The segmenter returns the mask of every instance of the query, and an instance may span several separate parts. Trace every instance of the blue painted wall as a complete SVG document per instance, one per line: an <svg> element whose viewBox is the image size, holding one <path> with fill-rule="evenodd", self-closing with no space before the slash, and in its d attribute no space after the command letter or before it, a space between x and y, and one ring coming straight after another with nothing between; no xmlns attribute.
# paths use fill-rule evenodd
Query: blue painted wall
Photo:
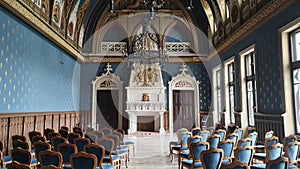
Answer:
<svg viewBox="0 0 300 169"><path fill-rule="evenodd" d="M92 97L92 86L91 82L94 80L96 75L100 76L104 71L106 64L83 64L81 68L81 83L80 106L80 111L91 111L92 103L91 101ZM191 75L195 76L198 81L200 82L199 86L200 96L199 104L200 106L200 110L204 111L209 109L211 101L211 91L210 80L207 72L203 64L193 63L195 64L187 64L188 70ZM116 64L112 64L113 72L120 77L123 83L123 110L125 110L125 103L127 99L125 87L127 87L129 82L130 74L130 68L127 63L123 63L119 64L115 63ZM168 94L168 82L171 80L172 76L176 76L179 72L179 68L181 64L164 64L162 67L162 74L166 93L165 97L167 102ZM168 102L166 106L168 110Z"/></svg>
<svg viewBox="0 0 300 169"><path fill-rule="evenodd" d="M76 60L64 52L37 32L10 13L4 8L0 7L0 87L0 113L23 112L74 111L78 110L79 106L80 65L76 61Z"/></svg>
<svg viewBox="0 0 300 169"><path fill-rule="evenodd" d="M278 114L285 112L284 107L284 99L283 101L284 94L283 81L281 76L281 64L280 66L281 55L279 51L279 37L278 30L282 27L295 19L300 16L300 1L295 1L292 5L285 9L262 25L242 40L238 42L232 47L225 52L220 55L221 60L223 61L235 55L236 67L239 68L240 64L239 52L254 44L256 45L256 55L257 77L258 99L258 112L263 113L273 113ZM246 93L242 93L241 88L240 70L237 70L236 73L237 77L236 81L237 89L237 110L242 112L241 103L241 96Z"/></svg>

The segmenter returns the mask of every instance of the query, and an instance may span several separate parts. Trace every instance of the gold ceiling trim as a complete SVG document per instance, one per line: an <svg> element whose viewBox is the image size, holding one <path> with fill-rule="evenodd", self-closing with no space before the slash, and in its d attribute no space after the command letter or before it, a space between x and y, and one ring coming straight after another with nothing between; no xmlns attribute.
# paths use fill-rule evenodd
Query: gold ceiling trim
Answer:
<svg viewBox="0 0 300 169"><path fill-rule="evenodd" d="M214 58L214 57L218 57L221 53L225 51L250 34L254 31L260 26L264 24L271 18L285 8L294 2L296 0L274 0L260 10L254 17L249 19L246 23L239 27L237 31L235 32L230 36L223 41L222 42L220 46L217 46L216 51L215 51L208 56L208 60L210 60Z"/></svg>
<svg viewBox="0 0 300 169"><path fill-rule="evenodd" d="M26 5L21 2L18 0L1 0L0 3L2 5L12 12L36 30L42 34L46 37L51 41L60 47L71 55L76 59L83 63L84 59L84 58L78 50L69 43L67 41L51 28L51 26L46 23L26 8Z"/></svg>

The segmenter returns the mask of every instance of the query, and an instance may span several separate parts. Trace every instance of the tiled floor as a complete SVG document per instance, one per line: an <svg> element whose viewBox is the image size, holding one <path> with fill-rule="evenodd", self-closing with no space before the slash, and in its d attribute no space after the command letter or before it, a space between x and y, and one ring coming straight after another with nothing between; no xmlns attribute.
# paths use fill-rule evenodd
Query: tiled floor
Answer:
<svg viewBox="0 0 300 169"><path fill-rule="evenodd" d="M169 161L172 159L169 156L169 142L172 141L176 140L176 136L174 135L159 135L155 133L154 134L148 135L129 136L125 137L125 140L130 140L135 142L135 154L134 156L131 150L131 153L129 165L129 169L154 169L152 168L161 169L173 169L178 168L177 161L177 157L173 162ZM125 168L125 167L124 163L121 168Z"/></svg>

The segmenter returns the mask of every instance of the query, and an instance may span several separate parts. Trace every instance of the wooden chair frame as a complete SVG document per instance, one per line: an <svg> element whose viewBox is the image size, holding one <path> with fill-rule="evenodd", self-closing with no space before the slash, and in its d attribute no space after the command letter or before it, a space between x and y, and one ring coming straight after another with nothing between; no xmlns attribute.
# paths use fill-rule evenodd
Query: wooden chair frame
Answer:
<svg viewBox="0 0 300 169"><path fill-rule="evenodd" d="M220 169L221 166L224 153L222 149L212 148L211 149L203 151L200 156L201 161L204 169L208 168L206 167L206 163L204 161L204 156L208 154L215 153L221 153L221 156L219 162L218 162L219 164L216 169Z"/></svg>
<svg viewBox="0 0 300 169"><path fill-rule="evenodd" d="M58 159L58 163L56 167L61 168L62 168L62 163L63 165L62 161L62 157L63 158L61 153L59 152L48 150L44 151L43 151L39 153L39 159L42 159L43 156L49 157L50 159L51 155L53 157L57 157ZM45 166L43 164L43 160L40 161L41 165L41 166Z"/></svg>

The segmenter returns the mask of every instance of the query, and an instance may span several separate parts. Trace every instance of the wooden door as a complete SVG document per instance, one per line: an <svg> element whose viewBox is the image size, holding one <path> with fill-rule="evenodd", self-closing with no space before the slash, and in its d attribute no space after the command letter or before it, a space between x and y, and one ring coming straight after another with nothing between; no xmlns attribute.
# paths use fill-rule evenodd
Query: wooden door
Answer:
<svg viewBox="0 0 300 169"><path fill-rule="evenodd" d="M107 127L114 128L112 129L117 129L118 127L118 114L119 114L118 110L119 104L118 106L119 100L119 91L117 90L98 90L97 93L97 106L98 104L96 120L97 124L100 124L100 128Z"/></svg>
<svg viewBox="0 0 300 169"><path fill-rule="evenodd" d="M195 124L195 108L194 91L192 90L173 90L173 131L176 132L179 128L183 128L191 129Z"/></svg>

